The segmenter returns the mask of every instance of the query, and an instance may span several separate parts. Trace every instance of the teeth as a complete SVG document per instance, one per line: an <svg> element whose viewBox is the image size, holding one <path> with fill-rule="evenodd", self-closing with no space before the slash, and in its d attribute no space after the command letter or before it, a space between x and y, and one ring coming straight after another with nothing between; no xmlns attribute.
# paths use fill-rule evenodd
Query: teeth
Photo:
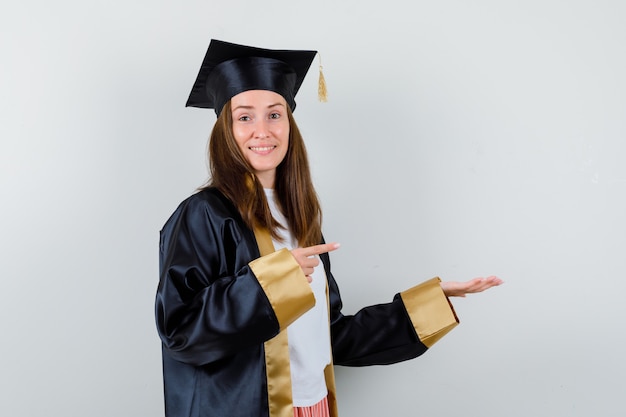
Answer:
<svg viewBox="0 0 626 417"><path fill-rule="evenodd" d="M250 147L251 150L256 151L268 151L274 148L274 146L268 146L266 147Z"/></svg>

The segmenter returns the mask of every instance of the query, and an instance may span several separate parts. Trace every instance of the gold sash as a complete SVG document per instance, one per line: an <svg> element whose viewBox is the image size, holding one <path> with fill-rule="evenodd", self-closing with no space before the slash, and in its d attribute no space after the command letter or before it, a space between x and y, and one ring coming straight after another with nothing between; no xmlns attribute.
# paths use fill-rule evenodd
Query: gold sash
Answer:
<svg viewBox="0 0 626 417"><path fill-rule="evenodd" d="M293 413L291 383L290 366L287 335L286 329L283 329L278 335L264 343L269 412L270 417L293 417ZM259 250L261 256L269 255L275 251L269 232L265 229L254 228L254 232Z"/></svg>
<svg viewBox="0 0 626 417"><path fill-rule="evenodd" d="M284 328L278 335L264 343L268 397L269 413L270 417L293 417L293 413L290 366L287 332ZM336 392L335 388L334 371L331 358L331 363L324 370L328 393L328 399L331 417L337 417ZM261 257L270 254L275 251L269 232L265 229L254 228L254 232ZM327 304L329 307L328 285L326 291Z"/></svg>

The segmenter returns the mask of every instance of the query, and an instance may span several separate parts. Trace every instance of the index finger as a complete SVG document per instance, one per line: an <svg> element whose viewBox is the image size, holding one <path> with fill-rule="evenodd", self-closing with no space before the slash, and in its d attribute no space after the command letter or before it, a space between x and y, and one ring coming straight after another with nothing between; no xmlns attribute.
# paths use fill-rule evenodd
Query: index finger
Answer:
<svg viewBox="0 0 626 417"><path fill-rule="evenodd" d="M302 253L306 256L312 256L317 255L328 252L334 251L340 247L340 243L327 243L325 244L321 244L307 247L303 249Z"/></svg>

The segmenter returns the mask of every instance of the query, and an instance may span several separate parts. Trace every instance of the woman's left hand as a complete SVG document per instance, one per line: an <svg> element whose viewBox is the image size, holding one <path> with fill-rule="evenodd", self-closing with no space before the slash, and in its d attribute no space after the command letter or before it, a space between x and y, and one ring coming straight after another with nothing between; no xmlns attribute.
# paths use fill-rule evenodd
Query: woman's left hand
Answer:
<svg viewBox="0 0 626 417"><path fill-rule="evenodd" d="M481 292L495 286L501 285L504 282L499 278L495 276L490 276L485 278L481 277L464 282L455 282L449 281L440 283L445 295L449 297L455 296L456 297L464 297L468 294Z"/></svg>

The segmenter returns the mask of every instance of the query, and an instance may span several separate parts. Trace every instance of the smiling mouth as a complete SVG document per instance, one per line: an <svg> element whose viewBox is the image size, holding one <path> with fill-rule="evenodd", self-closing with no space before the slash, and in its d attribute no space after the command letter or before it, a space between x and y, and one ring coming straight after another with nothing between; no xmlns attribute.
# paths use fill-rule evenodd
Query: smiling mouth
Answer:
<svg viewBox="0 0 626 417"><path fill-rule="evenodd" d="M249 147L250 150L258 152L264 152L272 150L277 146L266 146L264 147Z"/></svg>

